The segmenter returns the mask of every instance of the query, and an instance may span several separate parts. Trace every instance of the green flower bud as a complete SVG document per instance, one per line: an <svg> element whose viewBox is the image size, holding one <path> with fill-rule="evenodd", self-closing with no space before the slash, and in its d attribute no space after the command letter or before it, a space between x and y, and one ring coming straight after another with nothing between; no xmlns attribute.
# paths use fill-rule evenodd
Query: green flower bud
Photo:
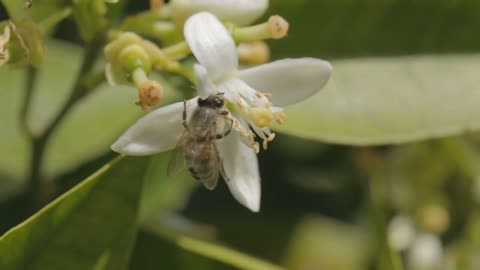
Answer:
<svg viewBox="0 0 480 270"><path fill-rule="evenodd" d="M151 72L152 64L149 56L146 51L141 45L137 44L133 44L123 48L119 55L119 59L121 64L127 73L131 74L138 69L142 69L147 75Z"/></svg>
<svg viewBox="0 0 480 270"><path fill-rule="evenodd" d="M0 64L5 63L13 66L22 67L29 65L38 66L43 62L44 52L42 35L34 23L30 20L24 20L18 23L14 23L10 21L0 24L0 29L3 29L3 33L0 37Z"/></svg>

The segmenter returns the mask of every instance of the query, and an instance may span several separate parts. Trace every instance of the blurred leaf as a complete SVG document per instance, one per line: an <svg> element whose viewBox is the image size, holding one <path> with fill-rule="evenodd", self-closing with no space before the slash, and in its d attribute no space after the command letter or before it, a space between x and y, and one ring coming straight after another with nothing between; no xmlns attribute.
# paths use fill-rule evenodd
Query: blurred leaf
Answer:
<svg viewBox="0 0 480 270"><path fill-rule="evenodd" d="M287 122L276 127L279 131L305 138L335 143L357 145L373 145L403 143L418 140L454 135L480 129L480 92L478 88L480 80L476 71L480 68L480 55L452 55L448 56L425 56L394 58L372 58L337 61L333 63L334 69L333 77L325 89L310 99L287 108Z"/></svg>
<svg viewBox="0 0 480 270"><path fill-rule="evenodd" d="M190 194L193 189L198 186L198 182L191 177L186 171L175 177L167 177L167 168L172 152L167 152L151 157L146 175L145 185L141 205L141 211L140 215L142 220L148 219L164 212L173 211L183 207L186 204Z"/></svg>
<svg viewBox="0 0 480 270"><path fill-rule="evenodd" d="M80 184L41 210L29 219L11 230L0 238L0 269L4 270L23 269L82 269L126 269L136 230L137 215L142 187L144 171L148 163L146 158L118 157Z"/></svg>
<svg viewBox="0 0 480 270"><path fill-rule="evenodd" d="M292 237L292 241L288 249L286 261L287 268L291 270L314 269L358 270L367 268L369 258L370 244L364 230L359 227L352 225L343 224L337 221L330 220L320 217L312 216L306 218L299 224Z"/></svg>
<svg viewBox="0 0 480 270"><path fill-rule="evenodd" d="M474 0L320 0L276 0L271 2L270 14L278 14L286 18L291 23L288 38L280 41L270 42L275 58L308 56L319 57L344 57L374 55L391 55L433 52L443 53L448 52L473 52L478 51L478 30L480 26L480 1Z"/></svg>
<svg viewBox="0 0 480 270"><path fill-rule="evenodd" d="M113 87L104 84L76 105L68 115L53 136L46 154L45 175L50 177L74 168L80 164L98 156L108 151L111 144L121 133L141 115L141 110L133 104L137 99L136 90L132 88L119 86ZM38 83L33 95L32 107L29 116L31 127L39 133L49 123L69 94L71 85L79 67L81 52L80 48L63 42L51 41L46 45L47 53L44 65L39 70ZM3 126L0 136L0 171L17 179L25 178L29 157L27 141L20 128L17 117L23 95L23 70L0 69L0 80L2 84L0 91L0 113ZM166 82L162 81L166 95L163 105L178 99L177 92L172 90Z"/></svg>

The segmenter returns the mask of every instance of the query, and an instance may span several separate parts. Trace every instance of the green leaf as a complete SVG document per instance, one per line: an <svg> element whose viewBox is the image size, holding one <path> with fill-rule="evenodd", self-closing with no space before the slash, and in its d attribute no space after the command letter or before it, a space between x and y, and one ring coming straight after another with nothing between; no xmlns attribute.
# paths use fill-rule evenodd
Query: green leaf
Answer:
<svg viewBox="0 0 480 270"><path fill-rule="evenodd" d="M172 231L166 231L164 226L157 224L155 220L147 224L144 224L144 228L149 232L154 234L163 239L168 240L180 248L189 252L233 266L239 269L258 270L280 270L285 269L267 261L260 259L228 247L215 243L195 238Z"/></svg>
<svg viewBox="0 0 480 270"><path fill-rule="evenodd" d="M189 236L181 236L176 239L176 244L182 248L189 251L205 256L236 267L240 269L257 270L281 270L285 268L283 268L262 260L256 258L227 247L212 243L188 237Z"/></svg>
<svg viewBox="0 0 480 270"><path fill-rule="evenodd" d="M25 269L68 269L72 270L101 269L126 269L136 230L136 225L144 172L148 163L146 158L118 157L80 184L54 201L23 223L12 229L0 238L0 269L4 270Z"/></svg>
<svg viewBox="0 0 480 270"><path fill-rule="evenodd" d="M279 131L304 138L334 143L357 145L373 145L403 143L419 140L460 134L480 129L480 93L478 89L479 81L477 71L480 67L480 54L467 55L426 56L381 58L370 58L333 61L333 77L325 89L307 101L287 107L287 119L285 124L276 127Z"/></svg>

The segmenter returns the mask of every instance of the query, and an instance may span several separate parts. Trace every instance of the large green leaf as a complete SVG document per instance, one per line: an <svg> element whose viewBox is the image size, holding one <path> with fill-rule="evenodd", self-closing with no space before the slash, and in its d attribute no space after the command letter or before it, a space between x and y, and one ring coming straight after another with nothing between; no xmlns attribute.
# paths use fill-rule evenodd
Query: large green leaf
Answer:
<svg viewBox="0 0 480 270"><path fill-rule="evenodd" d="M479 89L480 81L477 71L480 67L480 55L451 55L447 56L421 56L397 58L363 58L352 60L333 61L334 70L333 77L325 89L307 101L288 107L286 124L277 127L279 131L305 138L335 143L358 145L371 145L401 143L431 138L453 135L480 129L480 93Z"/></svg>
<svg viewBox="0 0 480 270"><path fill-rule="evenodd" d="M136 230L136 224L144 173L149 160L145 158L126 158L118 157L86 180L50 204L23 223L12 229L0 238L0 269L5 270L24 269L63 269L78 270L97 269L126 269Z"/></svg>

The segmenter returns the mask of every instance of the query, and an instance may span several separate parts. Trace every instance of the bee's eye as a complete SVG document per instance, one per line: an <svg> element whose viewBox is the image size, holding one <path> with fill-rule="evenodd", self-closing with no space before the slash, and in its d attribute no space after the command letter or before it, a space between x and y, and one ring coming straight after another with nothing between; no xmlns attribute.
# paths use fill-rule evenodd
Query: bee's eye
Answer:
<svg viewBox="0 0 480 270"><path fill-rule="evenodd" d="M213 103L215 107L221 108L222 106L223 108L224 103L223 99L219 98L215 98Z"/></svg>

